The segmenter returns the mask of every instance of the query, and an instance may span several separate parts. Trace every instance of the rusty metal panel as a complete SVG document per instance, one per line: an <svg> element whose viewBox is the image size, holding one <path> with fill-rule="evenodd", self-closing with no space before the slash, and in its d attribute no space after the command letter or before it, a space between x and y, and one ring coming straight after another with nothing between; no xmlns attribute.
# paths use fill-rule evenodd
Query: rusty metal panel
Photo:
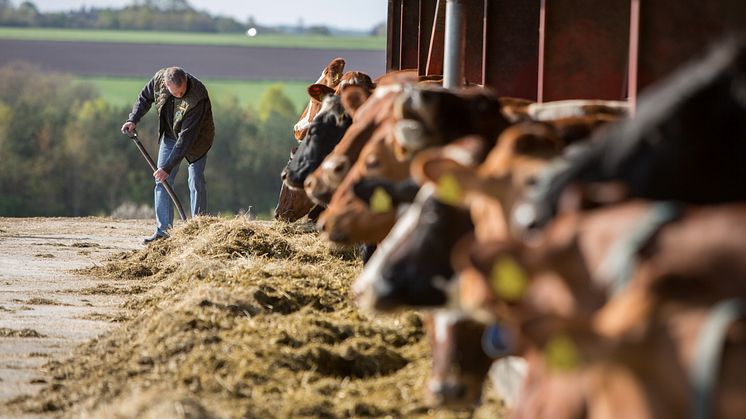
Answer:
<svg viewBox="0 0 746 419"><path fill-rule="evenodd" d="M401 19L401 15L399 11L401 7L401 0L388 0L387 23L387 36L386 59L386 71L400 70L400 41Z"/></svg>
<svg viewBox="0 0 746 419"><path fill-rule="evenodd" d="M484 13L486 0L465 0L464 5L464 14L466 26L465 31L464 62L464 76L467 82L480 84L484 84L483 75L483 57L484 44L483 40L484 34Z"/></svg>
<svg viewBox="0 0 746 419"><path fill-rule="evenodd" d="M400 18L401 22L400 49L400 69L417 69L419 58L419 30L418 30L420 15L419 16L420 6L420 0L401 0L401 14Z"/></svg>
<svg viewBox="0 0 746 419"><path fill-rule="evenodd" d="M544 35L543 101L579 98L606 99L623 99L626 95L626 72L628 55L630 0L545 0L546 8L546 23Z"/></svg>
<svg viewBox="0 0 746 419"><path fill-rule="evenodd" d="M683 63L701 54L706 46L732 32L746 32L746 0L695 1L691 0L641 0L640 5L640 16L639 51L637 81L638 91L670 73Z"/></svg>
<svg viewBox="0 0 746 419"><path fill-rule="evenodd" d="M484 23L483 82L502 96L511 96L535 100L538 96L536 86L538 63L537 53L538 49L539 6L540 0L489 0L485 2Z"/></svg>
<svg viewBox="0 0 746 419"><path fill-rule="evenodd" d="M425 73L427 75L443 75L444 44L445 30L445 6L446 0L438 0L437 2L435 18L430 39L430 44L428 48L428 55Z"/></svg>
<svg viewBox="0 0 746 419"><path fill-rule="evenodd" d="M420 0L419 21L418 33L419 35L418 46L419 50L418 59L418 69L420 75L425 75L426 71L429 49L435 18L437 6L437 0Z"/></svg>

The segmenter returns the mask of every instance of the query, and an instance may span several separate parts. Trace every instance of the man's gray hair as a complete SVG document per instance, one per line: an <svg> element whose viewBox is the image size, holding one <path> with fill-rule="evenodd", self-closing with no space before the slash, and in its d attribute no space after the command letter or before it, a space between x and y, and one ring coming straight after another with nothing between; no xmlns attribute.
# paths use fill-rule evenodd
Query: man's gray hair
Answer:
<svg viewBox="0 0 746 419"><path fill-rule="evenodd" d="M185 72L182 68L178 67L170 67L165 70L164 77L166 82L175 86L181 86L185 82L187 77Z"/></svg>

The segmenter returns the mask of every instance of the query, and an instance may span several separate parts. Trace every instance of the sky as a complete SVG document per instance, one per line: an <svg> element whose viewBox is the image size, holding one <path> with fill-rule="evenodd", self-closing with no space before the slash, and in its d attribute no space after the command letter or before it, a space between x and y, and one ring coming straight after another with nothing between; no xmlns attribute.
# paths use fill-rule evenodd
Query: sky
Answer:
<svg viewBox="0 0 746 419"><path fill-rule="evenodd" d="M346 29L360 29L367 30L386 20L387 0L188 0L196 10L205 10L214 15L230 16L243 23L252 15L258 23L270 25L286 24L295 25L302 19L305 26L321 24ZM131 4L132 0L30 0L42 11L60 11L78 9L83 6L90 7L111 7L118 8ZM13 4L18 5L21 0L12 0Z"/></svg>

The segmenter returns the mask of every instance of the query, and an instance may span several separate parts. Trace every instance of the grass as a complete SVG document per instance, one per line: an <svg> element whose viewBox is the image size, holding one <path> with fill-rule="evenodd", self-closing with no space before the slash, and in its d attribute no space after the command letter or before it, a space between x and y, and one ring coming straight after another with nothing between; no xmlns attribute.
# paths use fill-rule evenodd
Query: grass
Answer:
<svg viewBox="0 0 746 419"><path fill-rule="evenodd" d="M50 28L22 28L0 27L0 39L8 39L52 41L122 42L122 43L172 44L193 45L210 45L258 47L303 48L328 49L379 50L385 49L385 37L361 36L328 36L260 34L251 38L242 33L230 34L149 31L64 29Z"/></svg>
<svg viewBox="0 0 746 419"><path fill-rule="evenodd" d="M306 89L314 81L289 81L285 82L271 81L237 81L215 80L203 80L210 93L211 99L215 104L232 96L237 97L242 106L257 105L264 91L271 86L278 84L282 85L284 93L289 97L297 109L301 110L307 104L308 100ZM97 87L106 101L114 105L132 105L138 93L148 81L148 78L99 77L76 77L76 80L91 83Z"/></svg>

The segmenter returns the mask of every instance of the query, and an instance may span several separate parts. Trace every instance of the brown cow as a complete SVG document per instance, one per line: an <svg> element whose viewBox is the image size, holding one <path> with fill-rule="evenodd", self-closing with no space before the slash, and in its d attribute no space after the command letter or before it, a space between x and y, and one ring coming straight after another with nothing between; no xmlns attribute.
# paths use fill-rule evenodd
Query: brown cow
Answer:
<svg viewBox="0 0 746 419"><path fill-rule="evenodd" d="M329 62L322 72L320 77L316 82L317 85L321 85L329 88L334 89L339 83L343 73L345 65L345 60L341 58L335 58ZM301 141L305 136L310 123L321 108L321 101L312 96L308 104L302 113L298 121L294 127L294 135L297 141ZM320 89L313 89L314 91L319 90Z"/></svg>
<svg viewBox="0 0 746 419"><path fill-rule="evenodd" d="M470 407L480 400L483 384L490 366L493 361L482 349L481 342L486 327L482 324L471 320L458 311L443 309L439 309L427 314L424 322L432 353L432 367L425 391L426 400L430 405L439 406L444 405Z"/></svg>
<svg viewBox="0 0 746 419"><path fill-rule="evenodd" d="M305 179L304 187L309 197L316 202L323 205L328 204L334 191L341 182L365 145L377 129L386 121L392 118L394 98L402 91L402 85L397 83L385 85L382 81L377 87L375 91L359 108L347 111L354 115L352 124L338 144L322 163L323 164ZM350 102L345 100L347 88L342 93L343 104L347 106Z"/></svg>
<svg viewBox="0 0 746 419"><path fill-rule="evenodd" d="M563 214L550 224L537 242L529 246L518 243L477 243L473 249L468 261L482 273L482 278L490 286L483 288L495 292L493 297L505 301L506 297L498 295L503 280L507 283L526 282L518 287L521 292L511 296L514 301L536 301L535 307L547 309L548 305L539 298L529 298L536 291L533 282L553 280L554 293L564 288L564 294L571 296L553 309L556 313L581 316L592 314L607 302L612 294L625 286L661 298L711 304L721 299L737 296L746 297L746 261L741 256L746 250L746 205L740 204L687 208L667 219L663 218L656 224L650 222L664 206L639 200L585 212ZM500 260L510 265L514 278L501 278L496 265ZM629 311L624 319L644 316L651 303L636 312ZM641 227L647 226L650 230L643 235Z"/></svg>
<svg viewBox="0 0 746 419"><path fill-rule="evenodd" d="M354 112L353 123L346 135L318 169L306 179L305 188L309 196L318 203L325 205L329 203L332 195L358 157L363 147L371 137L374 131L386 121L393 117L393 107L396 99L406 86L410 86L419 81L428 81L432 76L418 76L416 71L405 70L386 74L375 81L376 91L372 97L362 106ZM343 103L347 106L348 102L345 98L343 92Z"/></svg>
<svg viewBox="0 0 746 419"><path fill-rule="evenodd" d="M378 243L383 239L393 225L396 217L396 212L392 205L387 208L368 211L367 205L356 197L353 190L353 186L362 176L386 173L386 177L395 180L402 180L408 177L408 165L406 161L399 161L393 154L393 120L381 125L373 134L370 140L361 152L360 157L334 194L326 210L319 219L319 228L327 239L340 243Z"/></svg>
<svg viewBox="0 0 746 419"><path fill-rule="evenodd" d="M536 386L529 387L514 417L520 418L576 418L609 419L623 417L671 419L685 417L741 418L746 414L746 403L742 397L746 388L743 376L746 359L746 325L739 315L723 328L723 346L713 353L719 367L712 371L711 399L704 399L693 390L705 382L693 380L695 368L703 361L700 345L702 336L711 325L713 306L697 304L664 302L646 316L629 323L627 328L618 330L611 334L600 332L590 319L559 319L551 316L526 322L523 329L528 340L535 344L541 356L530 359ZM624 303L603 307L599 313L609 317L628 317ZM550 387L541 383L554 382L555 386ZM693 415L695 408L702 410Z"/></svg>

